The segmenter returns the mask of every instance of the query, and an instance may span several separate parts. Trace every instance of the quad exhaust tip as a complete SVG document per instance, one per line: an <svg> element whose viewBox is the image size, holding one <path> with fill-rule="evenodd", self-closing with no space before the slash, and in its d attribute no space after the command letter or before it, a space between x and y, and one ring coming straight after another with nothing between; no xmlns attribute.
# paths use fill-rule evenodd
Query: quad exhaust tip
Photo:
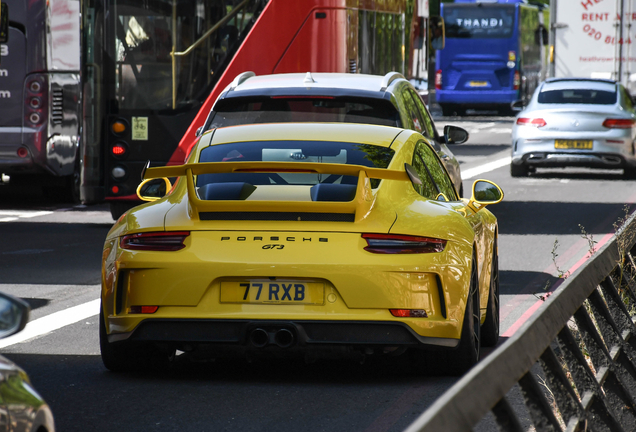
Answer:
<svg viewBox="0 0 636 432"><path fill-rule="evenodd" d="M269 342L269 334L264 329L258 328L250 332L250 341L255 347L260 348L266 346Z"/></svg>
<svg viewBox="0 0 636 432"><path fill-rule="evenodd" d="M293 345L295 341L295 336L293 332L287 329L280 329L271 333L261 328L257 328L252 330L249 336L249 340L252 345L257 348L262 348L270 344L274 344L282 348L287 348Z"/></svg>
<svg viewBox="0 0 636 432"><path fill-rule="evenodd" d="M291 346L294 342L295 338L292 332L286 329L281 329L275 333L274 340L277 345L282 348L287 348Z"/></svg>

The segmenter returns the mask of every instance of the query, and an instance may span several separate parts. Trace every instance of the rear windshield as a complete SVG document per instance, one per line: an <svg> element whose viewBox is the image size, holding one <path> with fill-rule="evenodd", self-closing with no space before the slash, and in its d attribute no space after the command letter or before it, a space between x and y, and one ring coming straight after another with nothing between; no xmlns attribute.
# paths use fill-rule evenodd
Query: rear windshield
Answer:
<svg viewBox="0 0 636 432"><path fill-rule="evenodd" d="M557 90L541 91L538 96L538 102L546 104L583 104L606 105L616 104L617 100L617 92L588 89L561 89Z"/></svg>
<svg viewBox="0 0 636 432"><path fill-rule="evenodd" d="M492 7L483 5L457 6L444 5L444 18L446 38L509 38L512 36L514 23L514 7L505 7L498 6Z"/></svg>
<svg viewBox="0 0 636 432"><path fill-rule="evenodd" d="M306 122L343 122L382 125L401 127L398 110L388 101L370 99L332 98L254 97L250 98L232 98L220 100L215 107L215 113L206 129L237 125L263 123Z"/></svg>
<svg viewBox="0 0 636 432"><path fill-rule="evenodd" d="M320 141L257 141L255 142L242 142L210 146L203 149L200 154L200 162L251 162L255 161L276 162L301 162L346 164L359 165L376 168L387 168L394 154L393 150L380 146L342 142ZM223 173L198 175L197 186L201 186L210 183L244 182L253 185L315 185L320 183L343 184L357 184L357 177L351 176L324 174L292 173ZM377 187L380 181L376 179L371 179L372 187Z"/></svg>

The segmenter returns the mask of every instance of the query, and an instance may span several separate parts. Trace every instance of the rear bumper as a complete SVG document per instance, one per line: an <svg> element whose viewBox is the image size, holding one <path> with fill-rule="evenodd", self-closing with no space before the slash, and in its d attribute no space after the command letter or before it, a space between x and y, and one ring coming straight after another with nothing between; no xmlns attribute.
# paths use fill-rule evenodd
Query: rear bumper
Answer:
<svg viewBox="0 0 636 432"><path fill-rule="evenodd" d="M254 330L264 330L269 336L265 345L277 345L276 333L282 330L290 331L293 336L293 346L302 347L334 345L359 346L428 346L455 347L460 339L428 337L420 336L404 323L380 321L340 321L334 320L316 321L292 320L288 321L260 320L212 320L190 319L146 319L131 333L117 333L109 335L109 343L123 341L186 344L216 344L222 346L248 347L253 346L251 335Z"/></svg>
<svg viewBox="0 0 636 432"><path fill-rule="evenodd" d="M513 158L512 163L517 165L524 164L529 166L542 167L562 167L575 166L595 168L619 169L621 168L632 167L636 165L634 161L628 162L623 156L613 153L563 153L541 152L533 152Z"/></svg>
<svg viewBox="0 0 636 432"><path fill-rule="evenodd" d="M558 134L538 132L532 128L525 128L517 127L512 134L512 163L541 167L555 167L578 166L584 167L616 169L632 167L636 166L636 156L635 143L631 135L631 130L618 129L599 132L563 132ZM568 140L591 141L591 149L559 149L555 148L556 139Z"/></svg>
<svg viewBox="0 0 636 432"><path fill-rule="evenodd" d="M476 107L483 106L491 106L495 104L500 105L508 105L512 102L518 99L518 90L476 90L462 91L436 90L436 102L442 104L448 103L465 104L469 104Z"/></svg>

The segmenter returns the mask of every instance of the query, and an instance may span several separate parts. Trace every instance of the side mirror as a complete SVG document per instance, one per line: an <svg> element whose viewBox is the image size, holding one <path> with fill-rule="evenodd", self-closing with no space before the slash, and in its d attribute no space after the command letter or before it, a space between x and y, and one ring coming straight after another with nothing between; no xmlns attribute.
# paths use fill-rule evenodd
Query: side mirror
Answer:
<svg viewBox="0 0 636 432"><path fill-rule="evenodd" d="M474 182L472 188L472 195L468 204L472 209L476 211L488 205L496 204L502 201L504 197L504 194L501 188L493 182L481 179ZM474 205L478 203L478 207Z"/></svg>
<svg viewBox="0 0 636 432"><path fill-rule="evenodd" d="M524 109L526 105L526 101L524 100L514 100L510 105L512 110L518 112Z"/></svg>
<svg viewBox="0 0 636 432"><path fill-rule="evenodd" d="M450 125L446 125L444 128L444 138L446 144L460 144L466 142L469 138L469 133L464 129L456 126Z"/></svg>
<svg viewBox="0 0 636 432"><path fill-rule="evenodd" d="M0 10L0 43L8 43L9 18L8 7L7 3L1 3Z"/></svg>
<svg viewBox="0 0 636 432"><path fill-rule="evenodd" d="M4 293L0 293L0 338L4 338L12 335L24 329L28 321L30 308L28 304L22 300Z"/></svg>
<svg viewBox="0 0 636 432"><path fill-rule="evenodd" d="M168 178L155 178L151 179L148 179L141 182L137 189L137 195L141 200L151 202L149 201L154 201L164 197L170 189L171 189L172 185Z"/></svg>

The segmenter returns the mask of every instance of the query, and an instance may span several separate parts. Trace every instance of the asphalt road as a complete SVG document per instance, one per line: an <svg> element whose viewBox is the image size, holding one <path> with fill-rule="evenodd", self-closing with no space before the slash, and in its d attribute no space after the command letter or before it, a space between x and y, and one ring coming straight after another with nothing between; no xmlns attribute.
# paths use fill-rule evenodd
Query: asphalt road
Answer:
<svg viewBox="0 0 636 432"><path fill-rule="evenodd" d="M413 376L404 358L371 359L363 364L345 360L305 364L290 360L258 361L179 362L165 373L113 374L104 369L99 355L97 311L93 302L99 295L101 244L112 222L106 206L78 207L53 202L31 185L12 187L0 184L0 290L25 298L32 305L32 322L52 316L51 323L75 306L88 304L71 324L48 324L53 331L0 349L3 354L23 367L54 412L58 431L149 431L212 431L223 430L262 431L351 431L378 432L402 430L457 380L441 376ZM564 170L542 170L528 179L511 179L506 161L509 156L511 118L473 117L462 119L438 119L438 128L449 122L466 128L472 136L468 143L452 147L462 166L467 194L476 178L492 179L505 190L505 201L489 209L498 217L500 232L499 244L503 340L515 331L542 302L541 298L557 285L559 275L575 269L585 260L591 240L602 244L614 231L613 224L625 215L625 206L636 202L635 182L623 180L620 171ZM477 430L494 430L487 420Z"/></svg>

